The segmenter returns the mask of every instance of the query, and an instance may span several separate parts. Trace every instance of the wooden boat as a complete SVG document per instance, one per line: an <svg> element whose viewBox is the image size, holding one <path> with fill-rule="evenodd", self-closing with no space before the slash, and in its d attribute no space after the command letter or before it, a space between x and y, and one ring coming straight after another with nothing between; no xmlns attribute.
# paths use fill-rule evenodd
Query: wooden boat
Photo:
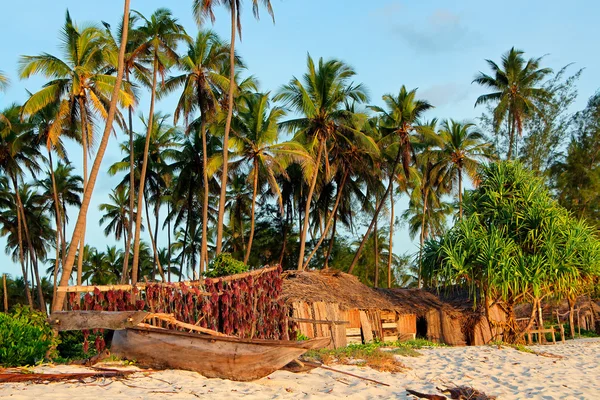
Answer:
<svg viewBox="0 0 600 400"><path fill-rule="evenodd" d="M133 359L142 364L156 368L169 368L195 371L209 378L219 378L240 381L250 381L264 377L283 367L309 350L322 348L330 344L330 338L318 338L300 342L293 341L250 339L242 339L226 336L217 336L146 327L136 327L114 332L111 348L111 353L125 358Z"/></svg>

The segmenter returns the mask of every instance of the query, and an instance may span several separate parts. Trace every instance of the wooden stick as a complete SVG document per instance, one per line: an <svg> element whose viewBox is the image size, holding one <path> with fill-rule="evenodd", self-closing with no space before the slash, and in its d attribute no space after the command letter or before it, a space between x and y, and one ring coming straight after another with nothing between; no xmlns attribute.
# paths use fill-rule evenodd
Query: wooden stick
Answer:
<svg viewBox="0 0 600 400"><path fill-rule="evenodd" d="M108 285L86 286L82 285L78 286L60 286L57 288L57 292L75 293L86 293L95 291L97 289L102 292L105 292L111 290L119 290L128 291L133 289L133 286L128 284L124 284L120 285ZM217 278L206 278L216 282L220 281L227 282L245 278L249 276L256 276L276 270L279 267L268 267L240 274ZM206 279L203 280L187 281L175 283L164 283L160 282L150 283L149 284L167 287L177 287L181 284L184 284L188 286L200 286L205 283ZM134 285L138 289L145 289L147 283L141 282ZM212 296L212 293L204 292L200 292L200 295L207 296Z"/></svg>
<svg viewBox="0 0 600 400"><path fill-rule="evenodd" d="M89 373L60 373L56 374L32 373L34 374L26 373L0 373L0 382L4 383L9 382L21 382L34 381L39 382L48 381L52 382L77 379L78 380L86 378L117 377L125 376L140 371L119 371L116 370L112 371L101 371Z"/></svg>
<svg viewBox="0 0 600 400"><path fill-rule="evenodd" d="M177 320L170 314L165 314L156 313L150 314L145 319L155 318L161 321L163 321L187 330L199 332L207 334L214 336L224 337L228 337L228 335L206 328L198 327L198 326L182 322Z"/></svg>
<svg viewBox="0 0 600 400"><path fill-rule="evenodd" d="M389 387L390 385L385 383L368 378L360 376L350 373L332 368L326 366L322 364L316 363L315 362L303 361L304 365L312 366L316 368L320 368L343 374L350 376L367 381L369 381L380 385L387 386Z"/></svg>
<svg viewBox="0 0 600 400"><path fill-rule="evenodd" d="M7 282L6 274L3 274L3 288L4 306L4 310L7 314L8 310L8 301Z"/></svg>

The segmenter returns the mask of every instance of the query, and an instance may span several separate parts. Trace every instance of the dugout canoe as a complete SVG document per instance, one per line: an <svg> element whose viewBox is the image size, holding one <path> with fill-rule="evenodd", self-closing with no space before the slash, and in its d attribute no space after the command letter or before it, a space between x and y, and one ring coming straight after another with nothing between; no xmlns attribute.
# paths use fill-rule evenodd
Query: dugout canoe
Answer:
<svg viewBox="0 0 600 400"><path fill-rule="evenodd" d="M227 336L225 337L145 327L136 327L114 332L111 348L113 354L129 359L135 360L141 364L156 368L169 368L195 371L208 378L218 378L239 381L250 381L264 377L283 367L309 350L322 348L330 344L328 337L302 341L269 340L255 339L241 339Z"/></svg>

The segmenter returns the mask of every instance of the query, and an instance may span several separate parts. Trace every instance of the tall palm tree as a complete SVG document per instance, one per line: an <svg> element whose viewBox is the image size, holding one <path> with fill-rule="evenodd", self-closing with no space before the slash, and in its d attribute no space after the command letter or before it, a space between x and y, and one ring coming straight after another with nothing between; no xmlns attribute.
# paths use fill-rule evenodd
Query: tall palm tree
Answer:
<svg viewBox="0 0 600 400"><path fill-rule="evenodd" d="M143 202L144 188L146 178L148 155L152 132L158 75L164 76L167 70L178 61L178 56L176 52L178 42L189 39L182 25L178 23L169 10L162 8L155 11L148 19L139 13L136 13L144 23L138 29L139 34L143 36L145 40L132 53L145 55L152 64L152 84L145 145L143 153L143 161L141 171L137 202L139 208ZM132 284L137 284L139 259L141 214L137 212L135 227L133 261L131 275Z"/></svg>
<svg viewBox="0 0 600 400"><path fill-rule="evenodd" d="M117 111L117 105L122 84L125 54L129 22L130 0L124 0L123 25L122 33L117 64L117 74L111 96L107 115L106 119L106 123L89 178L88 185L85 190L76 225L70 243L79 243L85 228L85 224L92 194L106 149L110 135L113 129L113 124ZM60 282L60 286L67 286L69 280L76 254L75 246L70 246L63 270ZM62 305L66 296L65 292L58 292L51 311L58 311L62 309Z"/></svg>
<svg viewBox="0 0 600 400"><path fill-rule="evenodd" d="M330 174L327 142L338 140L346 140L345 135L352 133L355 139L376 149L376 145L370 137L355 129L351 125L353 113L346 109L346 104L353 102L363 102L367 100L367 93L361 84L356 85L350 81L355 74L354 70L343 62L334 59L325 61L321 58L316 67L312 58L308 55L307 65L308 71L303 77L302 81L294 77L288 84L283 86L275 97L275 100L281 100L295 111L299 113L301 117L283 122L281 126L295 133L295 140L305 144L311 152L317 151L314 160L314 171L306 171L308 176L312 173L305 209L305 216L300 238L300 251L297 268L302 271L304 264L304 256L305 244L309 223L309 214L311 203L323 159L325 176Z"/></svg>
<svg viewBox="0 0 600 400"><path fill-rule="evenodd" d="M525 60L524 51L512 48L501 57L501 66L491 60L485 60L492 71L491 76L480 71L473 81L494 91L478 97L474 106L482 104L494 104L493 121L494 127L497 133L502 125L506 120L509 141L507 159L511 159L515 140L515 133L522 134L524 120L536 111L535 101L544 101L549 95L544 88L534 87L553 71L549 68L539 68L542 57Z"/></svg>
<svg viewBox="0 0 600 400"><path fill-rule="evenodd" d="M391 166L387 189L375 211L373 218L357 250L348 272L352 273L354 267L358 261L360 254L384 204L391 190L396 172L399 163L402 162L402 166L406 179L410 180L410 162L415 158L411 143L412 139L417 132L423 135L432 135L427 125L421 125L419 121L425 112L434 107L428 101L416 99L416 89L408 91L403 84L397 96L387 94L383 96L383 100L387 107L387 111L380 107L370 107L375 111L381 113L380 124L381 135L388 138L390 147L396 148L396 156Z"/></svg>
<svg viewBox="0 0 600 400"><path fill-rule="evenodd" d="M45 53L37 56L22 56L19 62L20 78L28 78L33 75L40 73L51 80L39 91L33 94L23 106L23 115L31 115L52 103L58 104L59 114L57 120L67 119L71 130L79 130L83 153L83 168L84 190L87 185L88 173L88 159L94 140L94 115L97 114L106 120L110 100L108 96L117 81L115 77L104 73L107 63L103 35L100 29L94 26L77 27L67 10L61 41L63 51L62 58ZM119 86L119 100L122 106L127 106L133 102L133 97L129 88ZM78 284L81 284L82 265L78 264ZM80 244L82 248L85 241L85 228L84 226ZM77 115L80 121L74 121Z"/></svg>
<svg viewBox="0 0 600 400"><path fill-rule="evenodd" d="M462 203L463 189L463 173L466 173L471 179L475 178L479 166L482 161L492 157L491 149L491 145L485 141L483 135L474 129L475 125L471 123L462 123L451 120L447 120L442 124L442 128L439 133L442 144L442 163L445 163L446 173L451 176L458 184L458 193L459 215L462 219L463 211Z"/></svg>
<svg viewBox="0 0 600 400"><path fill-rule="evenodd" d="M134 80L147 87L151 87L151 72L144 63L144 59L145 55L135 51L144 39L143 35L135 29L134 25L139 21L137 15L130 15L126 47L124 59L124 75L125 81L130 83ZM133 188L135 184L135 173L134 166L135 162L134 143L133 118L134 107L133 104L128 106L128 129L130 153L129 166L129 187ZM122 283L126 283L128 274L131 244L133 237L133 222L128 225L127 240L123 260L123 265L121 275ZM123 23L120 24L115 37L111 32L110 25L104 23L106 30L105 39L106 37L108 47L112 50L110 54L117 54L120 45L119 41L122 36L123 30ZM135 190L130 190L129 193L129 220L134 221L135 203ZM111 63L114 69L118 67L116 59Z"/></svg>
<svg viewBox="0 0 600 400"><path fill-rule="evenodd" d="M233 122L232 128L235 136L233 146L239 158L234 164L234 168L245 167L248 172L248 179L252 181L252 198L250 228L250 233L244 257L244 263L248 262L251 252L254 235L256 202L259 192L259 181L264 180L279 203L281 212L283 212L283 204L280 190L276 177L280 175L287 176L285 171L289 163L293 161L300 163L305 162L308 156L303 147L300 143L291 141L278 143L279 137L278 123L285 113L281 107L269 107L269 93L255 93L244 96L240 99L243 104Z"/></svg>
<svg viewBox="0 0 600 400"><path fill-rule="evenodd" d="M194 0L193 5L193 12L199 26L208 18L214 23L215 19L214 11L216 6L223 4L230 10L231 24L230 55L229 60L229 87L228 96L227 115L223 140L223 162L217 226L217 230L216 255L221 252L223 232L223 224L225 209L225 204L227 193L229 138L233 113L233 109L235 85L235 50L236 28L241 40L242 29L241 20L241 6L242 0ZM274 15L270 0L260 0L267 10L275 23ZM252 0L253 13L255 18L259 19L259 0Z"/></svg>
<svg viewBox="0 0 600 400"><path fill-rule="evenodd" d="M20 186L19 182L27 170L34 176L40 169L38 160L42 158L38 148L36 139L30 125L22 122L20 118L22 108L14 104L1 112L5 117L5 122L0 121L0 129L3 133L0 137L0 169L8 179L15 195L17 210L17 230L20 259L24 278L27 286L27 272L25 264L23 245L23 232L27 244L32 263L37 270L37 261L33 258L35 254L28 230L28 226L24 224L24 211L19 190Z"/></svg>
<svg viewBox="0 0 600 400"><path fill-rule="evenodd" d="M202 141L202 174L203 195L202 208L202 242L200 258L200 266L201 272L208 261L207 240L208 218L209 186L208 172L206 167L208 163L207 132L207 124L214 116L216 110L220 108L219 101L222 94L229 85L229 80L221 72L228 63L230 50L229 46L223 43L216 33L209 30L203 30L198 33L195 41L189 44L187 54L181 58L179 67L183 70L183 74L169 78L165 83L164 88L166 92L171 91L182 85L184 87L174 114L174 124L183 115L186 127L190 128L189 120L194 112L199 111L200 133ZM235 62L240 63L239 57ZM190 133L188 128L185 133Z"/></svg>

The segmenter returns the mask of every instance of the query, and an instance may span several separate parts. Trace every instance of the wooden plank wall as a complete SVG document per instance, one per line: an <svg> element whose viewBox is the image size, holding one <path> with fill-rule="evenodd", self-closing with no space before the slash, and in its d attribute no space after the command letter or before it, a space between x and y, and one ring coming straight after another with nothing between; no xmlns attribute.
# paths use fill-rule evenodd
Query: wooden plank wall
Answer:
<svg viewBox="0 0 600 400"><path fill-rule="evenodd" d="M416 334L416 314L399 314L394 311L366 310L353 309L343 310L335 303L316 302L312 303L293 302L293 316L297 318L327 321L348 321L348 324L319 324L303 322L298 323L299 332L310 338L319 337L332 337L332 348L344 347L352 343L368 343L375 340L386 341L409 340L414 338Z"/></svg>

